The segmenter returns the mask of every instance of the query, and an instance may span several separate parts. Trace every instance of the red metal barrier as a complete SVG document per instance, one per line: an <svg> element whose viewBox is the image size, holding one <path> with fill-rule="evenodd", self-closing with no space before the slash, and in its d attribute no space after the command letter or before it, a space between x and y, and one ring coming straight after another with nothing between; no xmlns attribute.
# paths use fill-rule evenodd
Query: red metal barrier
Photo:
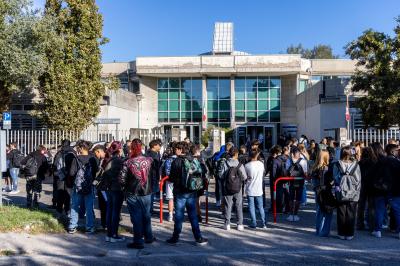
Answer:
<svg viewBox="0 0 400 266"><path fill-rule="evenodd" d="M302 177L279 177L274 181L273 194L273 212L274 222L275 224L277 220L276 205L276 190L277 184L278 182L283 180L288 181L300 180L304 180L304 178Z"/></svg>
<svg viewBox="0 0 400 266"><path fill-rule="evenodd" d="M165 182L169 177L170 176L166 176L162 178L159 185L160 191L160 223L163 223L163 187Z"/></svg>

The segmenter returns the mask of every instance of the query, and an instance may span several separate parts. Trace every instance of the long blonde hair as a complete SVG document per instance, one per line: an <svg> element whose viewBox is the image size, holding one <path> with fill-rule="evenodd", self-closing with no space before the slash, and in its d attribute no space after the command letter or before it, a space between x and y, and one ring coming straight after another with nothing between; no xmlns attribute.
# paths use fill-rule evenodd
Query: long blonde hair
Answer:
<svg viewBox="0 0 400 266"><path fill-rule="evenodd" d="M317 158L312 170L313 171L321 170L329 165L329 152L325 150L322 150L318 152Z"/></svg>
<svg viewBox="0 0 400 266"><path fill-rule="evenodd" d="M308 153L306 148L304 144L299 144L298 147L299 150L302 155L308 160L310 160L310 158L309 153Z"/></svg>

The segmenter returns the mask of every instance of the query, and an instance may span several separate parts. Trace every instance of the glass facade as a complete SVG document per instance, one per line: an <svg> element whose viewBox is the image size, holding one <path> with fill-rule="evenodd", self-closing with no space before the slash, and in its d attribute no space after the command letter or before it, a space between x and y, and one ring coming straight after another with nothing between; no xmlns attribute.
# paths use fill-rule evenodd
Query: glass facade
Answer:
<svg viewBox="0 0 400 266"><path fill-rule="evenodd" d="M281 86L281 81L280 77L235 77L235 122L280 122Z"/></svg>
<svg viewBox="0 0 400 266"><path fill-rule="evenodd" d="M231 101L230 82L230 77L218 77L216 78L208 78L206 83L207 89L207 109L208 125L214 125L220 127L230 127L231 106L230 99Z"/></svg>
<svg viewBox="0 0 400 266"><path fill-rule="evenodd" d="M158 96L158 122L178 122L182 123L195 122L201 122L202 114L202 78L163 78L158 80L157 84Z"/></svg>

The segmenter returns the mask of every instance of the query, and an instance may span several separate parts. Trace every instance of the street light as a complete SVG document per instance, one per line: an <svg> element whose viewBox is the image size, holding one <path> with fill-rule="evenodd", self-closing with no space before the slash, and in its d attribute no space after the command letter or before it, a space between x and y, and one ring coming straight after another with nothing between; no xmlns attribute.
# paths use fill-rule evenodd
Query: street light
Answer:
<svg viewBox="0 0 400 266"><path fill-rule="evenodd" d="M137 102L138 112L138 129L140 129L140 103L143 99L144 98L142 94L138 93L136 95Z"/></svg>
<svg viewBox="0 0 400 266"><path fill-rule="evenodd" d="M351 118L349 108L349 100L350 90L349 86L346 86L344 89L344 93L346 96L346 111L345 116L347 124L347 139L351 138L350 137L350 120Z"/></svg>

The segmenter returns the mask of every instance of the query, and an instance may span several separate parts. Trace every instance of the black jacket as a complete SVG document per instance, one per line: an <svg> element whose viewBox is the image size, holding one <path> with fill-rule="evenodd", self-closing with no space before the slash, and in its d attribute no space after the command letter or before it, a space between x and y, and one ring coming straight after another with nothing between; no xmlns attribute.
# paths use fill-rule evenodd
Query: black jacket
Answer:
<svg viewBox="0 0 400 266"><path fill-rule="evenodd" d="M361 181L362 191L366 191L367 195L371 195L372 192L373 194L373 185L374 177L376 174L376 167L377 163L369 159L368 160L364 159L362 159L359 163L361 174Z"/></svg>
<svg viewBox="0 0 400 266"><path fill-rule="evenodd" d="M385 157L380 157L377 164L376 169L376 173L374 181L374 184L378 184L383 182L389 185L389 191L384 191L375 189L375 196L400 196L400 175L399 177L400 169L400 160L392 155Z"/></svg>
<svg viewBox="0 0 400 266"><path fill-rule="evenodd" d="M76 156L69 153L66 157L66 172L68 176L66 178L66 186L70 188L72 188L74 184L76 176L79 170L80 169L78 160L79 160L81 165L84 166L88 164L90 164L92 172L92 181L94 181L96 177L96 174L98 170L98 165L96 160L94 156L90 155L80 155ZM68 157L68 162L67 164L67 159Z"/></svg>
<svg viewBox="0 0 400 266"><path fill-rule="evenodd" d="M104 187L105 190L116 191L121 191L122 189L118 179L120 173L123 167L124 160L120 157L118 156L114 156L108 162L104 168L103 175L102 173L101 179L103 183Z"/></svg>
<svg viewBox="0 0 400 266"><path fill-rule="evenodd" d="M46 156L44 155L39 151L36 151L32 152L21 161L21 164L25 165L30 157L31 157L35 158L37 165L38 170L36 175L38 179L44 180L46 172L50 169Z"/></svg>
<svg viewBox="0 0 400 266"><path fill-rule="evenodd" d="M129 159L124 162L122 169L118 177L118 181L121 186L121 188L127 195L144 196L148 195L152 193L152 182L150 176L150 171L152 162L152 158L141 156Z"/></svg>
<svg viewBox="0 0 400 266"><path fill-rule="evenodd" d="M19 168L16 164L16 162L15 162L17 158L21 153L18 149L14 149L10 151L7 155L7 160L9 160L10 164L9 163L9 168Z"/></svg>
<svg viewBox="0 0 400 266"><path fill-rule="evenodd" d="M150 172L150 177L152 181L153 187L153 191L157 191L158 190L158 186L160 178L161 163L162 165L160 154L151 150L152 149L148 149L145 155L147 157L151 158L152 160L152 162Z"/></svg>

